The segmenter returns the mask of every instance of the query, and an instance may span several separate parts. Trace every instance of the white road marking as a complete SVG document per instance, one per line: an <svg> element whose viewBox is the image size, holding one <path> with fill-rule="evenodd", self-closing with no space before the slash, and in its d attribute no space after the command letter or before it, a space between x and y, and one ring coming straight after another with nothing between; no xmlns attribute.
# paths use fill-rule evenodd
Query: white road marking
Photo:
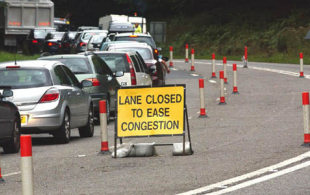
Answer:
<svg viewBox="0 0 310 195"><path fill-rule="evenodd" d="M277 172L251 180L245 182L231 187L225 188L227 189L221 190L213 193L209 193L207 194L218 195L234 191L256 184L272 179L289 173L299 170L306 167L310 166L310 161L308 161L301 164L285 169L281 171Z"/></svg>
<svg viewBox="0 0 310 195"><path fill-rule="evenodd" d="M170 68L170 70L179 70L175 68L174 68Z"/></svg>
<svg viewBox="0 0 310 195"><path fill-rule="evenodd" d="M18 172L7 173L9 174L4 174L1 176L6 177L11 176L19 174L21 174L21 171L16 171Z"/></svg>
<svg viewBox="0 0 310 195"><path fill-rule="evenodd" d="M194 74L191 74L191 75L196 77L200 75L196 74L192 73Z"/></svg>
<svg viewBox="0 0 310 195"><path fill-rule="evenodd" d="M310 157L310 152L307 152L294 158L289 159L274 165L260 169L256 171L252 172L233 178L226 180L213 184L203 187L193 190L179 194L180 195L191 195L201 193L215 189L219 188L223 186L227 186L227 185L243 181L244 180L259 176L269 172L273 170L277 170L280 168L293 164L302 160ZM281 172L280 170L279 172L273 174L275 174ZM282 170L283 171L287 169Z"/></svg>
<svg viewBox="0 0 310 195"><path fill-rule="evenodd" d="M210 83L217 83L217 81L213 80L209 80Z"/></svg>

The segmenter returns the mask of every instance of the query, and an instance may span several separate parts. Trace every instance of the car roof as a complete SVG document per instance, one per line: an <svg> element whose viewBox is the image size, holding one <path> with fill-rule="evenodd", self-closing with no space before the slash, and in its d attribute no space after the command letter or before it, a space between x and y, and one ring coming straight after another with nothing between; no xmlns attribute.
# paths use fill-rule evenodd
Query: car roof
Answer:
<svg viewBox="0 0 310 195"><path fill-rule="evenodd" d="M151 45L150 47L147 43L143 42L136 42L132 43L128 43L120 44L115 44L109 45L110 48L114 47L115 48L123 48L121 47L132 48L130 47L134 48L138 48L136 47L143 48L147 48L151 49Z"/></svg>
<svg viewBox="0 0 310 195"><path fill-rule="evenodd" d="M22 61L13 61L0 63L0 69L5 68L8 66L18 66L28 68L44 68L51 69L57 64L61 64L61 65L63 64L57 61L38 60L24 60Z"/></svg>
<svg viewBox="0 0 310 195"><path fill-rule="evenodd" d="M131 55L137 53L134 51L95 51L94 54L130 54Z"/></svg>
<svg viewBox="0 0 310 195"><path fill-rule="evenodd" d="M56 55L46 56L38 58L38 60L52 59L67 58L82 58L80 59L85 58L87 58L87 54L86 56L85 53L81 53L79 54L68 54ZM83 54L85 55L80 55Z"/></svg>
<svg viewBox="0 0 310 195"><path fill-rule="evenodd" d="M107 35L108 31L106 30L85 30L81 32L83 33L96 32L106 33Z"/></svg>
<svg viewBox="0 0 310 195"><path fill-rule="evenodd" d="M114 35L117 37L122 37L134 35L138 36L151 37L151 35L150 34L140 33L121 33Z"/></svg>

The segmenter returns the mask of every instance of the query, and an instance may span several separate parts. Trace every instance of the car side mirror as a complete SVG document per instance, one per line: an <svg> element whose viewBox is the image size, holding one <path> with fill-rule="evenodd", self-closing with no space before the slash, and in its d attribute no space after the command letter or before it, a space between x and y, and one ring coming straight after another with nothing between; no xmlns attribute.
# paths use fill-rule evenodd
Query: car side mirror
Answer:
<svg viewBox="0 0 310 195"><path fill-rule="evenodd" d="M121 77L125 74L124 73L123 71L118 71L113 74L115 77Z"/></svg>
<svg viewBox="0 0 310 195"><path fill-rule="evenodd" d="M148 69L150 73L151 74L155 74L156 72L156 66L154 65L150 66Z"/></svg>
<svg viewBox="0 0 310 195"><path fill-rule="evenodd" d="M13 91L9 89L4 89L3 92L2 97L12 97L13 95Z"/></svg>
<svg viewBox="0 0 310 195"><path fill-rule="evenodd" d="M89 87L91 87L93 85L92 81L87 80L83 80L81 83L82 88Z"/></svg>

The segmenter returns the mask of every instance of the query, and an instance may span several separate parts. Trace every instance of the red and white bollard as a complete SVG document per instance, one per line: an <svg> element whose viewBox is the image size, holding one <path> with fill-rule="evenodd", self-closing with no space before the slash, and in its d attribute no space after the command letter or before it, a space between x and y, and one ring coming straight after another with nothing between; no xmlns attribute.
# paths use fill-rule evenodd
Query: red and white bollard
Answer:
<svg viewBox="0 0 310 195"><path fill-rule="evenodd" d="M1 160L0 163L0 183L4 182L4 179L2 178L1 167Z"/></svg>
<svg viewBox="0 0 310 195"><path fill-rule="evenodd" d="M106 104L106 100L103 100L99 101L99 111L101 135L101 149L100 153L111 153L109 152L108 139L107 120Z"/></svg>
<svg viewBox="0 0 310 195"><path fill-rule="evenodd" d="M185 47L185 63L188 63L189 62L188 55L189 55L188 50L188 44L186 44Z"/></svg>
<svg viewBox="0 0 310 195"><path fill-rule="evenodd" d="M233 94L238 94L239 92L238 93L237 82L237 64L233 64L233 75L234 79L233 88Z"/></svg>
<svg viewBox="0 0 310 195"><path fill-rule="evenodd" d="M300 76L298 77L303 78L304 77L303 66L303 53L299 53L300 61Z"/></svg>
<svg viewBox="0 0 310 195"><path fill-rule="evenodd" d="M248 53L247 46L245 46L244 49L244 64L243 68L248 68L247 64L248 62Z"/></svg>
<svg viewBox="0 0 310 195"><path fill-rule="evenodd" d="M170 59L169 66L172 67L173 67L173 47L171 46L169 47L170 55Z"/></svg>
<svg viewBox="0 0 310 195"><path fill-rule="evenodd" d="M215 65L216 67L215 60L215 55L216 54L212 53L212 78L216 78L216 70Z"/></svg>
<svg viewBox="0 0 310 195"><path fill-rule="evenodd" d="M204 97L204 79L199 79L199 86L200 102L200 116L198 117L207 117L206 114L205 106Z"/></svg>
<svg viewBox="0 0 310 195"><path fill-rule="evenodd" d="M225 57L223 57L223 64L224 78L224 83L227 84L228 83L227 80L227 58Z"/></svg>
<svg viewBox="0 0 310 195"><path fill-rule="evenodd" d="M32 195L34 194L33 181L33 170L32 151L32 143L31 136L29 135L21 135L20 138L20 148L21 162L21 166L22 186L22 194L25 195Z"/></svg>
<svg viewBox="0 0 310 195"><path fill-rule="evenodd" d="M191 71L195 71L194 60L195 60L194 57L195 53L194 55L195 52L194 49L191 49Z"/></svg>
<svg viewBox="0 0 310 195"><path fill-rule="evenodd" d="M226 104L224 93L224 71L220 71L219 74L220 72L220 100L219 104Z"/></svg>
<svg viewBox="0 0 310 195"><path fill-rule="evenodd" d="M303 111L304 127L304 144L310 144L310 128L309 130L310 126L309 113L309 92L303 92L302 95Z"/></svg>

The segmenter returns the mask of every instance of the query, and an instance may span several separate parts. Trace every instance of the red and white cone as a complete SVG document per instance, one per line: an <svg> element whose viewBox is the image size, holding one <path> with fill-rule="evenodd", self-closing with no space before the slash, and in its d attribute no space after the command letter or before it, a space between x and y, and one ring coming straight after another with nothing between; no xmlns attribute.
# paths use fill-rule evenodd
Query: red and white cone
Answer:
<svg viewBox="0 0 310 195"><path fill-rule="evenodd" d="M171 46L169 47L170 55L170 59L169 66L172 67L173 67L174 63L173 62L173 47Z"/></svg>
<svg viewBox="0 0 310 195"><path fill-rule="evenodd" d="M102 154L108 153L106 154L110 153L109 148L108 142L108 138L107 123L106 100L102 100L100 101L99 102L99 110L100 120L101 138L101 149L100 153L104 153Z"/></svg>
<svg viewBox="0 0 310 195"><path fill-rule="evenodd" d="M0 163L0 183L4 182L4 179L2 178L1 167L1 160Z"/></svg>
<svg viewBox="0 0 310 195"><path fill-rule="evenodd" d="M188 44L186 44L185 47L185 63L188 63L189 61L189 57L188 59L189 54L188 49Z"/></svg>
<svg viewBox="0 0 310 195"><path fill-rule="evenodd" d="M223 64L224 78L224 83L227 84L228 83L227 80L227 58L225 57L223 57Z"/></svg>
<svg viewBox="0 0 310 195"><path fill-rule="evenodd" d="M199 86L200 102L200 116L198 117L207 117L206 112L204 98L204 79L199 79Z"/></svg>
<svg viewBox="0 0 310 195"><path fill-rule="evenodd" d="M303 53L301 53L299 54L300 60L300 76L298 77L303 78L304 78L303 65Z"/></svg>
<svg viewBox="0 0 310 195"><path fill-rule="evenodd" d="M33 169L32 150L32 143L31 136L29 135L21 135L20 138L20 148L21 162L21 166L22 186L22 194L27 195L32 195L34 194L33 181Z"/></svg>
<svg viewBox="0 0 310 195"><path fill-rule="evenodd" d="M226 104L224 93L224 71L220 71L219 74L220 72L220 100L219 104L221 105L222 104Z"/></svg>
<svg viewBox="0 0 310 195"><path fill-rule="evenodd" d="M310 128L309 111L309 92L303 92L302 95L303 111L304 128L304 144L310 144Z"/></svg>
<svg viewBox="0 0 310 195"><path fill-rule="evenodd" d="M215 65L216 67L215 59L215 55L213 52L212 57L212 78L216 78L216 68Z"/></svg>
<svg viewBox="0 0 310 195"><path fill-rule="evenodd" d="M194 58L195 53L194 49L191 49L191 71L195 71L194 60L195 62L195 56Z"/></svg>
<svg viewBox="0 0 310 195"><path fill-rule="evenodd" d="M238 93L237 82L237 64L233 64L233 73L234 81L233 90L233 94L238 94L239 92Z"/></svg>

